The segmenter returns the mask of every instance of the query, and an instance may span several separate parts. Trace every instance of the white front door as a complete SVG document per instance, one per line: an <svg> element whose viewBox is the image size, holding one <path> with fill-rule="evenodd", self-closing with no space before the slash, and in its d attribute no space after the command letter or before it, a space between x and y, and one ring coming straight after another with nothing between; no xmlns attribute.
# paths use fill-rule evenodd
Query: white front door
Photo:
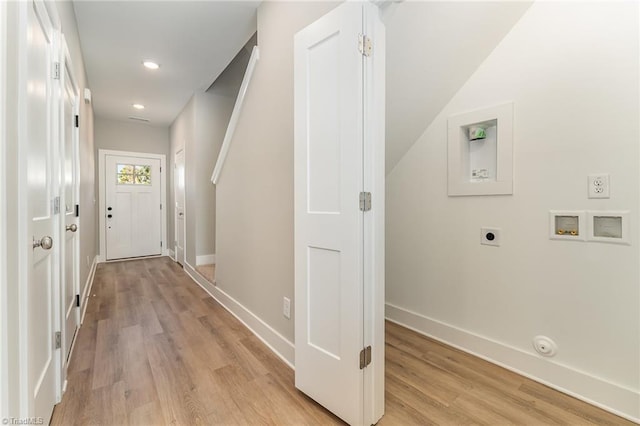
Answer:
<svg viewBox="0 0 640 426"><path fill-rule="evenodd" d="M104 212L106 219L106 260L135 257L157 255L162 254L162 227L161 184L160 171L161 161L156 158L151 158L128 156L106 155L105 166L106 211Z"/></svg>
<svg viewBox="0 0 640 426"><path fill-rule="evenodd" d="M376 387L376 392L364 391L365 380L373 386L370 369L360 367L361 351L369 344L373 326L383 330L379 309L373 317L371 306L384 303L371 297L375 281L384 284L380 277L373 274L374 262L384 262L383 258L365 260L366 213L359 209L360 192L367 190L368 175L384 174L384 162L370 173L362 163L369 155L365 150L371 145L364 100L372 93L365 79L369 58L363 55L367 48L359 49L359 42L366 26L367 15L375 6L354 2L346 2L295 35L294 41L295 133L295 365L295 386L350 424L373 424L382 414L382 409L374 410L368 409L381 394L384 385ZM383 371L383 360L377 360L379 371ZM373 303L365 308L365 300Z"/></svg>
<svg viewBox="0 0 640 426"><path fill-rule="evenodd" d="M66 43L63 43L62 90L61 120L60 125L63 152L60 159L61 163L61 173L63 188L61 211L64 218L61 224L61 232L64 242L61 252L62 257L61 266L62 298L63 323L62 381L66 380L66 375L71 347L79 324L79 309L80 305L79 294L79 221L76 208L78 202L78 136L76 119L78 96L78 91L72 76L71 65Z"/></svg>
<svg viewBox="0 0 640 426"><path fill-rule="evenodd" d="M175 261L184 266L185 227L185 219L184 215L185 211L185 165L184 150L180 150L175 154L174 179L175 213Z"/></svg>
<svg viewBox="0 0 640 426"><path fill-rule="evenodd" d="M57 138L53 133L54 81L53 70L53 27L43 2L29 2L21 3L20 19L21 49L24 53L20 65L20 99L24 100L20 112L20 157L26 166L20 177L20 187L25 189L21 203L27 221L21 231L23 239L19 250L24 250L25 265L23 271L26 275L25 285L20 287L20 353L27 366L21 369L21 381L26 387L26 393L23 397L23 409L26 416L43 418L45 422L49 420L57 397L56 384L57 379L56 344L57 287L57 259L61 242L57 229L56 200L57 187L55 153L58 149Z"/></svg>

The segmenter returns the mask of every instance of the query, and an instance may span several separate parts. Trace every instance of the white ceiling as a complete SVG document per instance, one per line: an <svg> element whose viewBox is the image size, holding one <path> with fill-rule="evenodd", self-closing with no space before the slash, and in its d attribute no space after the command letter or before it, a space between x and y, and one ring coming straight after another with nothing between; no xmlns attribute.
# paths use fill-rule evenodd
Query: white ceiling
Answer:
<svg viewBox="0 0 640 426"><path fill-rule="evenodd" d="M85 1L75 0L74 5L83 54L96 116L126 121L130 115L149 119L152 125L169 126L195 91L207 89L231 61L256 30L256 9L261 1ZM150 71L141 66L144 59L152 59L161 65L160 70ZM140 112L131 106L135 103L145 104L146 108Z"/></svg>

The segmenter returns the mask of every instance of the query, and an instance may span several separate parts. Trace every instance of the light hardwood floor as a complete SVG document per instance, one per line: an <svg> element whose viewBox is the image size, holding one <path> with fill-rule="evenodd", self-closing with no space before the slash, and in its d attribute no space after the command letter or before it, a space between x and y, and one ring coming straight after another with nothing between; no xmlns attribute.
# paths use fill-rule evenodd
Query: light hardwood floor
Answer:
<svg viewBox="0 0 640 426"><path fill-rule="evenodd" d="M211 283L215 283L215 264L207 264L205 265L200 265L196 267L196 271L202 275L205 279Z"/></svg>
<svg viewBox="0 0 640 426"><path fill-rule="evenodd" d="M69 372L67 392L55 410L51 422L55 425L80 425L91 424L114 425L138 424L316 425L343 424L340 420L295 389L293 372L249 331L199 287L169 257L98 265L85 320L78 335ZM480 424L520 424L631 425L622 419L479 359L433 341L394 324L386 323L386 414L379 425Z"/></svg>

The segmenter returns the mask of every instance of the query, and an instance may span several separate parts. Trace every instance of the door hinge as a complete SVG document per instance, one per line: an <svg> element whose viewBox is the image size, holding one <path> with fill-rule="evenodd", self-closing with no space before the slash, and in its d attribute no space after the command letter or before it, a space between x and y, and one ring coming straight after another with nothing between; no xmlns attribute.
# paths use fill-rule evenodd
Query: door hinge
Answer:
<svg viewBox="0 0 640 426"><path fill-rule="evenodd" d="M55 349L60 349L61 347L61 332L55 332Z"/></svg>
<svg viewBox="0 0 640 426"><path fill-rule="evenodd" d="M60 62L54 62L53 65L53 79L59 80L60 78Z"/></svg>
<svg viewBox="0 0 640 426"><path fill-rule="evenodd" d="M162 204L160 204L160 210L162 210Z"/></svg>
<svg viewBox="0 0 640 426"><path fill-rule="evenodd" d="M367 346L367 347L361 350L360 353L360 369L363 369L368 366L371 362L371 350L372 350L371 346Z"/></svg>
<svg viewBox="0 0 640 426"><path fill-rule="evenodd" d="M371 193L369 192L360 192L359 198L359 202L360 210L364 212L371 210Z"/></svg>
<svg viewBox="0 0 640 426"><path fill-rule="evenodd" d="M75 127L78 128L79 128L79 115L75 115Z"/></svg>
<svg viewBox="0 0 640 426"><path fill-rule="evenodd" d="M162 167L160 167L160 173L162 173Z"/></svg>
<svg viewBox="0 0 640 426"><path fill-rule="evenodd" d="M76 204L75 207L75 216L78 217L79 217L79 204Z"/></svg>
<svg viewBox="0 0 640 426"><path fill-rule="evenodd" d="M60 197L58 196L53 199L52 204L53 210L53 214L59 214L60 212Z"/></svg>
<svg viewBox="0 0 640 426"><path fill-rule="evenodd" d="M366 57L370 57L372 53L372 40L367 36L363 34L359 34L358 39L358 49L361 54Z"/></svg>
<svg viewBox="0 0 640 426"><path fill-rule="evenodd" d="M160 243L160 247L162 248L163 244L162 240Z"/></svg>
<svg viewBox="0 0 640 426"><path fill-rule="evenodd" d="M80 296L78 293L76 296L76 307L80 307Z"/></svg>

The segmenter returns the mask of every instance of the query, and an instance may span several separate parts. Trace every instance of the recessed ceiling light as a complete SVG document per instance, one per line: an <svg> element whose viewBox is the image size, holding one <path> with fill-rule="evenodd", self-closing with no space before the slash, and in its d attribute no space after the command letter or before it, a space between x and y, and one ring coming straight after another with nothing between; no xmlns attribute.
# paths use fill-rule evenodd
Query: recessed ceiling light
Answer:
<svg viewBox="0 0 640 426"><path fill-rule="evenodd" d="M146 68L153 70L157 70L160 66L156 62L150 61L144 61L143 64Z"/></svg>
<svg viewBox="0 0 640 426"><path fill-rule="evenodd" d="M132 106L136 109L141 110L145 108L145 106L141 104L133 104Z"/></svg>

